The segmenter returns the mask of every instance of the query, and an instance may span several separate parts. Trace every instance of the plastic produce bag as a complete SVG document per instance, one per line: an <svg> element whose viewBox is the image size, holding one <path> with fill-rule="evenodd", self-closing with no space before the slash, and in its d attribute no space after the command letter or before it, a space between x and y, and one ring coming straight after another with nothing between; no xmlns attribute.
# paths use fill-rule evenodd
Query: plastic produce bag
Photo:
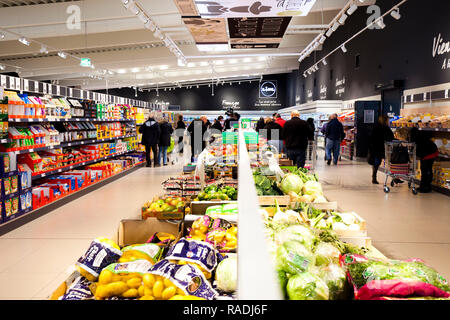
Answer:
<svg viewBox="0 0 450 320"><path fill-rule="evenodd" d="M355 298L363 300L373 299L381 297L402 297L419 296L439 297L446 298L450 297L450 289L446 280L433 269L425 265L421 260L415 259L404 261L392 260L386 261L370 258L360 255L346 254L340 258L340 264L347 268L348 277L354 288Z"/></svg>
<svg viewBox="0 0 450 320"><path fill-rule="evenodd" d="M296 225L292 225L285 228L275 233L275 242L282 245L285 241L289 241L293 240L301 243L310 250L313 248L316 238L314 234L308 227L298 224Z"/></svg>
<svg viewBox="0 0 450 320"><path fill-rule="evenodd" d="M320 242L316 247L314 252L315 254L315 262L316 266L319 266L333 264L338 264L339 262L340 252L336 247L329 243L324 242Z"/></svg>
<svg viewBox="0 0 450 320"><path fill-rule="evenodd" d="M327 284L329 291L329 300L340 300L345 299L348 291L347 290L348 284L346 274L343 268L336 264L330 264L328 265L324 265L318 269L318 274L321 279Z"/></svg>
<svg viewBox="0 0 450 320"><path fill-rule="evenodd" d="M175 264L166 259L164 259L153 266L149 273L145 275L148 279L148 282L144 277L144 282L148 287L152 286L151 293L153 294L148 296L152 296L157 299L168 300L179 300L192 299L191 295L201 299L212 300L218 295L200 269L195 265L188 264L182 265ZM176 288L175 293L173 288L174 286ZM151 277L152 274L154 278Z"/></svg>
<svg viewBox="0 0 450 320"><path fill-rule="evenodd" d="M99 275L103 268L104 268L110 264L115 262L122 256L122 252L119 246L109 239L99 237L92 241L88 249L84 255L77 260L76 265L77 269L80 273L80 274L90 281L95 281Z"/></svg>
<svg viewBox="0 0 450 320"><path fill-rule="evenodd" d="M314 256L302 243L295 241L286 241L276 249L276 256L277 270L283 271L287 273L292 275L307 271L314 265Z"/></svg>
<svg viewBox="0 0 450 320"><path fill-rule="evenodd" d="M216 268L216 272L215 276L217 284L218 289L224 292L232 292L236 291L237 287L237 257L230 257L221 261Z"/></svg>
<svg viewBox="0 0 450 320"><path fill-rule="evenodd" d="M67 290L65 294L61 297L60 296L59 300L90 300L94 299L94 295L92 293L90 289L91 282L85 278L81 276L77 278Z"/></svg>
<svg viewBox="0 0 450 320"><path fill-rule="evenodd" d="M159 260L162 251L161 247L155 244L151 243L146 243L144 244L137 244L128 246L122 249L123 254L118 261L119 263L126 262L130 262L135 260L144 259L154 264Z"/></svg>
<svg viewBox="0 0 450 320"><path fill-rule="evenodd" d="M318 276L308 272L304 272L290 277L288 281L286 289L289 299L294 300L329 300L329 291L328 287L324 281Z"/></svg>

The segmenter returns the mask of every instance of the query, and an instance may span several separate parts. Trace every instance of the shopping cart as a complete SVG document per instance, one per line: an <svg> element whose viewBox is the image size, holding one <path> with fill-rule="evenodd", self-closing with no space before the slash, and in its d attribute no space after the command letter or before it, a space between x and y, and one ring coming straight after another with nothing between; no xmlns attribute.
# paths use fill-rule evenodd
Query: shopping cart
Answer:
<svg viewBox="0 0 450 320"><path fill-rule="evenodd" d="M408 187L412 189L412 194L417 194L417 191L415 187L416 163L416 147L415 143L409 143L407 142L394 140L394 141L385 143L385 172L386 176L384 186L384 192L389 193L391 189L387 185L388 178L391 177L391 187L394 187L398 183L398 180L408 181Z"/></svg>
<svg viewBox="0 0 450 320"><path fill-rule="evenodd" d="M308 141L308 145L306 151L306 156L305 167L311 169L309 170L314 170L316 164L317 156L317 141L318 141L317 137L317 133L316 132L314 139L315 140L310 140Z"/></svg>

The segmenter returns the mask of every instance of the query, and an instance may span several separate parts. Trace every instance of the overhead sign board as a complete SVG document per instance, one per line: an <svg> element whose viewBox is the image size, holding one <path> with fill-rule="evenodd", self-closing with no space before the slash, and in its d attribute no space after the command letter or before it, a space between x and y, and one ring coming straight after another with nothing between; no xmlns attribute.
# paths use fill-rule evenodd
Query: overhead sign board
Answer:
<svg viewBox="0 0 450 320"><path fill-rule="evenodd" d="M195 0L196 7L201 17L207 18L212 17L265 17L288 16L306 16L317 0L265 0L261 1L249 0L217 0L213 1Z"/></svg>

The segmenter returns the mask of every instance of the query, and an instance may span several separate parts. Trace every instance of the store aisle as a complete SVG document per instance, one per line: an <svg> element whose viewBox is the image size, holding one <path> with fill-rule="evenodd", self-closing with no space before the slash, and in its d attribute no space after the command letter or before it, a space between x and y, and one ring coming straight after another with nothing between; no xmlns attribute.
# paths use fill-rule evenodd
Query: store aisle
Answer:
<svg viewBox="0 0 450 320"><path fill-rule="evenodd" d="M99 236L113 237L121 219L134 219L140 217L140 205L162 191L161 183L169 176L178 174L182 169L178 165L158 168L142 168L65 205L23 226L0 237L1 256L0 263L0 299L45 299L59 284L63 282L72 271L71 267L79 256L83 254L93 239Z"/></svg>
<svg viewBox="0 0 450 320"><path fill-rule="evenodd" d="M371 180L371 167L365 162L348 161L344 160L336 166L327 166L323 160L323 155L319 155L317 166L317 171L325 193L330 201L337 201L340 208L346 211L355 211L367 221L368 236L372 238L373 245L389 258L400 259L421 258L443 275L446 279L450 279L450 198L437 192L426 194L413 195L406 183L393 187L388 195L383 192L383 184L385 176L382 172L378 174L379 185L372 185Z"/></svg>

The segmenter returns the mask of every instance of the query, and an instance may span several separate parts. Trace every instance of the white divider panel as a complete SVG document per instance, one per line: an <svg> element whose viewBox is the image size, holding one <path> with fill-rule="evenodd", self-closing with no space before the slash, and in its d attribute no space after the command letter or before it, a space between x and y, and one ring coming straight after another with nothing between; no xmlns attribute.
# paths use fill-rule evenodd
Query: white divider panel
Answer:
<svg viewBox="0 0 450 320"><path fill-rule="evenodd" d="M259 212L259 208L256 190L250 165L250 161L245 142L244 133L240 129L239 137L238 206L239 213L238 218L238 283L237 294L239 300L282 300L282 295L276 276L275 269L272 263L264 233L263 221Z"/></svg>

